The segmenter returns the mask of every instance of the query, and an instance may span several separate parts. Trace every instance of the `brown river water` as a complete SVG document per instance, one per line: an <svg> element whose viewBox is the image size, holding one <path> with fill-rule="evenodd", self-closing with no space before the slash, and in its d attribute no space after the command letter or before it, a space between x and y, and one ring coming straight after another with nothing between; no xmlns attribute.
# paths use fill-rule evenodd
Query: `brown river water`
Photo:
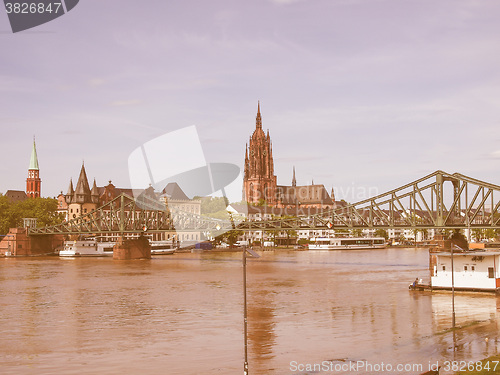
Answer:
<svg viewBox="0 0 500 375"><path fill-rule="evenodd" d="M243 374L244 354L242 272L241 253L181 253L137 261L115 261L109 258L0 258L0 374L142 374ZM389 249L354 251L261 251L262 258L249 260L247 270L248 310L248 350L249 374L419 374L438 364L442 367L441 374L454 373L444 369L455 361L476 361L498 352L500 344L498 332L500 301L494 294L455 294L457 330L451 331L451 292L410 292L407 287L417 276L428 280L428 253L426 249Z"/></svg>

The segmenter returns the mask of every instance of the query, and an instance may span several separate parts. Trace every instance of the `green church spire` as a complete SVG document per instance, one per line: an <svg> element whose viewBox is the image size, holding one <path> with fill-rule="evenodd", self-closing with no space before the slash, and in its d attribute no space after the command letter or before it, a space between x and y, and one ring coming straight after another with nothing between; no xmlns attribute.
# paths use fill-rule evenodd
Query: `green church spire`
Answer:
<svg viewBox="0 0 500 375"><path fill-rule="evenodd" d="M38 160L37 155L36 149L35 138L33 140L33 147L30 161L29 170L39 170Z"/></svg>

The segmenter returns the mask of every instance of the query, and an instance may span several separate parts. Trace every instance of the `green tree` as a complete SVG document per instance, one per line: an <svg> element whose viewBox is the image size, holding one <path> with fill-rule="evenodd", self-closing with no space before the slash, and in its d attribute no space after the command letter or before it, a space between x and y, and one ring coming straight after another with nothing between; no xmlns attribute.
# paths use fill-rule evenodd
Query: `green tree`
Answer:
<svg viewBox="0 0 500 375"><path fill-rule="evenodd" d="M388 238L388 232L384 229L380 229L380 228L376 230L374 234L375 234L376 237L383 237L386 241Z"/></svg>
<svg viewBox="0 0 500 375"><path fill-rule="evenodd" d="M209 196L207 197L196 197L192 198L201 200L201 214L209 214L219 212L225 210L228 204L227 198L223 197L213 197Z"/></svg>
<svg viewBox="0 0 500 375"><path fill-rule="evenodd" d="M57 212L57 207L58 203L56 199L50 198L43 198L29 199L19 202L11 202L6 196L0 196L0 234L6 234L10 228L23 226L22 218L37 218L37 226L40 227L51 225L56 225L60 223L64 220L64 215Z"/></svg>
<svg viewBox="0 0 500 375"><path fill-rule="evenodd" d="M361 237L363 236L363 232L362 229L356 228L357 229L352 229L351 231L351 235L354 237Z"/></svg>

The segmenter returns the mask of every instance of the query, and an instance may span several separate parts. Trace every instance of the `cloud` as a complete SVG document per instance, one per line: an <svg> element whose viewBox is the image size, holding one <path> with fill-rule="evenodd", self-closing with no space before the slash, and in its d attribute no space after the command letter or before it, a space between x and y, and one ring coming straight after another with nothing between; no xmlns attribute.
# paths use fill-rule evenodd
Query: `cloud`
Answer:
<svg viewBox="0 0 500 375"><path fill-rule="evenodd" d="M498 151L495 151L491 153L490 152L490 157L494 159L500 159L500 150L496 150Z"/></svg>
<svg viewBox="0 0 500 375"><path fill-rule="evenodd" d="M103 85L105 82L105 80L101 78L93 78L89 80L88 83L91 87L97 87Z"/></svg>
<svg viewBox="0 0 500 375"><path fill-rule="evenodd" d="M294 3L301 1L303 0L271 0L272 3L278 4L282 4L286 5Z"/></svg>
<svg viewBox="0 0 500 375"><path fill-rule="evenodd" d="M136 99L133 99L129 100L117 100L110 103L110 105L115 106L130 106L137 105L142 103L142 100Z"/></svg>

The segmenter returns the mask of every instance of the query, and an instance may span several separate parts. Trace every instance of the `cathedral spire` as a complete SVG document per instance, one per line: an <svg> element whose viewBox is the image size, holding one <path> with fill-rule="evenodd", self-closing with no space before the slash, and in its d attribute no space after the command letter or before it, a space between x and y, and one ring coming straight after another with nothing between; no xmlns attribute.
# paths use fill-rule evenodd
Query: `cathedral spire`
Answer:
<svg viewBox="0 0 500 375"><path fill-rule="evenodd" d="M295 170L295 166L293 166L293 170L292 185L294 187L296 187L296 179Z"/></svg>
<svg viewBox="0 0 500 375"><path fill-rule="evenodd" d="M260 101L258 101L258 110L256 118L256 129L262 129L262 122L260 110Z"/></svg>

